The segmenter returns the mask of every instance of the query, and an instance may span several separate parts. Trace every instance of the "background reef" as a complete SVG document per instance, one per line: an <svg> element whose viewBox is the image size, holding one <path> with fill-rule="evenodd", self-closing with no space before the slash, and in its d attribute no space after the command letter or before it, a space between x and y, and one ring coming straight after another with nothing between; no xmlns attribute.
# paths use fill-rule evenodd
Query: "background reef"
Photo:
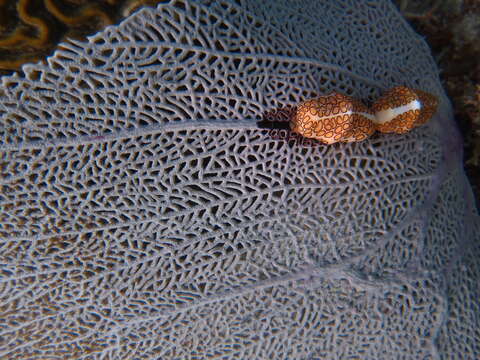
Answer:
<svg viewBox="0 0 480 360"><path fill-rule="evenodd" d="M480 197L480 64L478 60L480 56L480 3L476 0L394 0L404 16L419 33L424 35L431 48L440 70L443 84L454 106L455 117L463 135L465 153L464 158L466 171L472 185L478 205ZM70 38L81 40L109 25L117 23L142 6L153 6L163 1L155 0L34 0L0 0L0 77L20 70L23 63L40 61L54 52L58 43Z"/></svg>
<svg viewBox="0 0 480 360"><path fill-rule="evenodd" d="M480 204L480 43L480 2L476 0L394 0L402 13L418 33L424 35L432 50L433 55L440 70L440 75L443 85L453 104L455 118L464 138L464 155L465 169L473 188L478 208Z"/></svg>
<svg viewBox="0 0 480 360"><path fill-rule="evenodd" d="M109 25L117 23L141 6L158 4L163 1L147 0L15 0L0 0L0 75L6 75L16 71L20 71L21 65L28 62L36 62L52 54L58 43L70 38L80 40L99 31Z"/></svg>

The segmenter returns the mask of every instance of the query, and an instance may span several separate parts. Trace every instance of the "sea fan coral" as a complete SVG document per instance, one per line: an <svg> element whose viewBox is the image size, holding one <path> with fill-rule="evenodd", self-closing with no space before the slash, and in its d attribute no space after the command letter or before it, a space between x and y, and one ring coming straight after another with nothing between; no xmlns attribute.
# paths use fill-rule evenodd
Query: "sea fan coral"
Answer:
<svg viewBox="0 0 480 360"><path fill-rule="evenodd" d="M426 43L410 29L389 1L339 1L176 0L142 11L90 38L87 43L68 42L45 64L23 66L25 76L3 77L0 92L1 263L0 314L0 357L10 359L54 358L95 359L312 359L329 358L388 359L479 358L479 220L461 164L461 148L448 101L443 92ZM295 106L305 99L334 91L370 101L398 83L430 92L440 99L438 112L427 124L401 136L382 133L359 142L310 147L272 138L256 124L264 114Z"/></svg>

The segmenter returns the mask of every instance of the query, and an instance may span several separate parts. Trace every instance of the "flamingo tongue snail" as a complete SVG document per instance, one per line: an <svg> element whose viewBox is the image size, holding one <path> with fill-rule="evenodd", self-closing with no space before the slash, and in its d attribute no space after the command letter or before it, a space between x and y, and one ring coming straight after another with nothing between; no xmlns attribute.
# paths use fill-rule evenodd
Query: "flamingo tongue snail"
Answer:
<svg viewBox="0 0 480 360"><path fill-rule="evenodd" d="M421 90L412 89L402 86L397 86L388 91L373 104L372 109L375 114L375 122L377 130L384 133L405 133L409 131L413 128L421 125L427 122L435 113L438 102L434 96Z"/></svg>
<svg viewBox="0 0 480 360"><path fill-rule="evenodd" d="M413 90L403 86L397 86L388 91L374 103L371 109L358 100L335 92L328 95L322 96L302 102L297 108L290 125L291 130L308 138L313 138L327 144L332 144L336 142L348 142L361 141L373 134L376 130L383 133L405 133L416 127L426 123L435 113L438 103L437 99L432 95L421 90Z"/></svg>
<svg viewBox="0 0 480 360"><path fill-rule="evenodd" d="M372 135L375 131L374 116L373 112L365 105L361 101L351 98L352 105L354 110L352 114L352 127L347 137L342 138L342 142L350 142L361 141L367 138Z"/></svg>
<svg viewBox="0 0 480 360"><path fill-rule="evenodd" d="M359 141L365 139L374 132L373 120L374 116L372 112L364 105L359 101L347 96L337 93L331 93L331 94L308 100L299 105L291 123L291 127L292 131L302 134L304 137L313 138L325 143L330 144L340 141Z"/></svg>
<svg viewBox="0 0 480 360"><path fill-rule="evenodd" d="M375 120L374 120L377 130L383 133L405 133L413 128L416 120L419 116L422 105L419 98L414 91L406 87L399 86L389 90L373 104L372 109L375 114Z"/></svg>
<svg viewBox="0 0 480 360"><path fill-rule="evenodd" d="M420 113L414 124L415 127L425 124L435 113L438 106L438 99L433 95L419 89L414 89L414 91L419 98L422 108L420 109Z"/></svg>

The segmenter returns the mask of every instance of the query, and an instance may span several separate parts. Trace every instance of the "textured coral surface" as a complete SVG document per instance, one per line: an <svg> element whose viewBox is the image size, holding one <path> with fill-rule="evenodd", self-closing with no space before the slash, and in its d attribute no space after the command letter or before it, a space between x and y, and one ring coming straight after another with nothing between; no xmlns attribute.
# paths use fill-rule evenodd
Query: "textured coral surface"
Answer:
<svg viewBox="0 0 480 360"><path fill-rule="evenodd" d="M142 11L82 43L70 41L45 64L24 66L25 76L3 77L0 92L0 359L28 359L478 359L480 352L479 322L480 222L461 163L461 146L448 101L440 85L434 63L425 42L413 32L389 1L275 1L266 6L257 0L215 1L176 0ZM429 123L402 136L383 134L355 143L309 146L273 138L256 124L266 114L284 114L307 98L335 90L368 102L398 84L425 90L440 97L439 111Z"/></svg>

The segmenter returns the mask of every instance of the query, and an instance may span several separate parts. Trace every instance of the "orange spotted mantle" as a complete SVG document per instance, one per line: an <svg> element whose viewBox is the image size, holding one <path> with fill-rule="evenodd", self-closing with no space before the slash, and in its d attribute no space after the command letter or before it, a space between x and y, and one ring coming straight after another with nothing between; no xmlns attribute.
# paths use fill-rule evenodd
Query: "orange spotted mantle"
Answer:
<svg viewBox="0 0 480 360"><path fill-rule="evenodd" d="M337 142L350 142L363 140L373 134L375 130L385 133L404 133L427 122L435 113L438 103L437 99L432 95L421 90L413 90L403 86L398 86L388 91L374 103L371 110L360 101L338 93L334 93L305 101L298 106L290 124L291 130L305 137L316 139L324 143L331 144Z"/></svg>

